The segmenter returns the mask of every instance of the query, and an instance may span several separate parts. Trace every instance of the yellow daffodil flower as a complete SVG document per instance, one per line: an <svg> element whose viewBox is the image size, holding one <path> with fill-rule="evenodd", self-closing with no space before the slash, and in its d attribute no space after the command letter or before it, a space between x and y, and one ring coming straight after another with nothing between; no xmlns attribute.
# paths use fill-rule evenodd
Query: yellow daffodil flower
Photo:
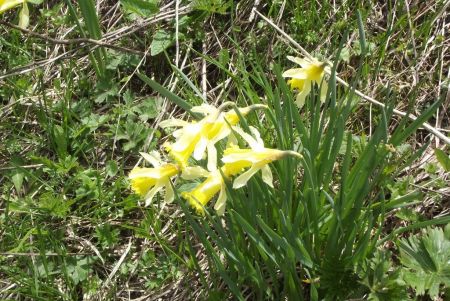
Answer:
<svg viewBox="0 0 450 301"><path fill-rule="evenodd" d="M261 169L263 176L263 181L273 188L273 179L271 169L266 165L287 155L301 157L301 155L293 151L284 151L265 148L259 134L255 128L250 127L256 139L238 128L233 129L245 139L252 149L241 149L234 145L226 149L222 160L225 164L218 170L211 172L205 181L189 192L184 192L181 194L199 214L204 214L204 207L218 192L219 195L214 207L218 215L222 215L225 210L227 197L226 196L226 189L223 177L229 178L240 173L246 168L251 167L248 171L244 172L241 176L237 177L233 184L233 188L237 189L245 185L252 176Z"/></svg>
<svg viewBox="0 0 450 301"><path fill-rule="evenodd" d="M262 178L265 183L271 187L273 187L273 176L268 164L289 155L291 156L302 157L299 153L292 151L287 151L265 148L259 133L255 128L250 127L254 137L242 131L241 129L237 128L235 130L249 145L251 149L242 149L234 147L227 148L224 152L222 162L225 163L224 167L238 171L242 170L247 167L251 167L249 169L235 179L233 185L235 189L245 186L249 179L260 170L262 171Z"/></svg>
<svg viewBox="0 0 450 301"><path fill-rule="evenodd" d="M21 4L22 4L22 8L19 14L19 25L21 28L25 28L28 26L29 22L29 13L28 6L26 0L0 0L0 14L17 6Z"/></svg>
<svg viewBox="0 0 450 301"><path fill-rule="evenodd" d="M130 172L129 177L131 181L131 186L135 193L145 198L145 206L148 206L155 195L159 191L163 188L165 188L165 196L164 201L168 203L174 201L174 193L171 182L171 178L179 174L180 170L179 166L175 164L162 162L157 152L150 153L152 154L141 153L145 160L146 160L155 167L151 168L144 168L136 167Z"/></svg>
<svg viewBox="0 0 450 301"><path fill-rule="evenodd" d="M204 211L203 207L220 191L219 197L216 203L223 202L223 198L226 202L226 196L224 184L222 176L219 170L214 170L216 171L211 172L204 182L200 184L193 190L189 192L185 192L181 193L181 196L188 201L188 202L198 213L203 215Z"/></svg>
<svg viewBox="0 0 450 301"><path fill-rule="evenodd" d="M234 109L227 112L223 112L224 108L231 105L233 103L226 103L218 108L205 104L192 108L193 112L204 114L204 118L197 122L190 123L182 120L174 119L164 121L159 125L162 127L181 127L172 134L176 139L175 143L165 145L166 149L176 162L183 168L187 166L188 159L192 156L197 160L201 160L207 150L208 160L207 166L208 170L213 171L217 169L217 151L214 144L227 137L231 132L230 126L236 125L239 121L239 116ZM267 107L264 105L254 105L247 107L238 109L241 115L245 116L255 109Z"/></svg>
<svg viewBox="0 0 450 301"><path fill-rule="evenodd" d="M285 71L282 75L284 77L291 78L288 83L293 90L297 90L298 92L296 99L296 103L298 107L302 107L304 104L307 95L310 93L312 84L317 83L321 88L321 101L325 101L327 90L327 82L323 79L324 77L326 64L318 61L314 59L312 61L296 57L288 56L287 58L291 61L300 65L302 68L296 68Z"/></svg>
<svg viewBox="0 0 450 301"><path fill-rule="evenodd" d="M242 171L242 169L251 165L244 162L239 163L241 164L236 164L224 165L221 169L210 172L208 176L203 183L199 184L195 189L189 192L184 192L181 194L198 213L204 215L204 206L219 192L219 196L215 204L214 208L217 212L218 215L223 215L225 210L226 200L226 189L223 176L228 177L234 176Z"/></svg>
<svg viewBox="0 0 450 301"><path fill-rule="evenodd" d="M24 3L26 1L22 0L0 0L0 14L19 5Z"/></svg>

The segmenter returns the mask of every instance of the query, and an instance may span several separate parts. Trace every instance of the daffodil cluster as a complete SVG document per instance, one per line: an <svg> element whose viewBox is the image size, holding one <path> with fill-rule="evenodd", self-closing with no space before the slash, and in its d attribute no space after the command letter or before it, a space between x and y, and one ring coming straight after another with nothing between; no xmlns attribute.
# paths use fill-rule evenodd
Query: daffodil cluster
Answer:
<svg viewBox="0 0 450 301"><path fill-rule="evenodd" d="M312 85L316 84L321 87L320 94L320 98L323 102L325 99L328 87L327 82L324 78L326 63L321 62L313 58L309 59L305 59L296 57L288 56L287 58L291 61L301 66L301 68L296 68L287 70L283 73L283 77L289 78L288 83L292 89L298 92L296 99L296 103L299 108L303 107L306 97L310 93Z"/></svg>
<svg viewBox="0 0 450 301"><path fill-rule="evenodd" d="M179 176L187 181L199 178L205 179L190 191L181 192L181 197L187 201L199 214L204 214L204 207L218 194L217 200L214 207L219 215L224 213L227 199L225 181L234 179L232 187L236 189L244 187L252 176L261 171L263 181L273 188L273 176L268 164L287 156L294 156L301 157L301 155L293 151L288 151L266 148L256 128L250 127L251 134L245 132L237 126L241 118L245 118L249 113L257 109L265 109L266 105L254 105L242 108L235 108L232 103L225 103L218 108L206 104L192 108L193 112L202 114L204 117L198 121L189 122L181 119L168 119L161 123L161 128L176 127L172 134L174 140L163 145L171 161L163 161L157 152L149 153L141 153L142 157L154 167L148 168L135 167L129 174L132 190L145 199L145 204L149 205L156 194L163 189L165 190L164 202L171 202L174 198L174 179ZM219 161L216 144L228 137L228 141L222 157ZM240 149L235 135L239 135L248 146ZM206 169L192 164L206 158Z"/></svg>
<svg viewBox="0 0 450 301"><path fill-rule="evenodd" d="M19 25L21 28L25 28L28 26L29 22L29 11L28 7L27 2L26 0L0 0L0 15L6 11L7 11L16 7L17 6L22 5L22 8L19 14Z"/></svg>

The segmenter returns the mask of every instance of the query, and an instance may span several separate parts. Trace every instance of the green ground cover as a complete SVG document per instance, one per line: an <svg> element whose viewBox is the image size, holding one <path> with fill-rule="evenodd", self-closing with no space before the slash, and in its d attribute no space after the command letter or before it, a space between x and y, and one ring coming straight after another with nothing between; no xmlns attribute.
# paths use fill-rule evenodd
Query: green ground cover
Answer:
<svg viewBox="0 0 450 301"><path fill-rule="evenodd" d="M140 0L104 1L28 1L29 23L24 30L23 4L1 13L8 1L0 0L0 300L291 300L448 300L450 296L450 251L449 62L449 1L248 1L202 0L190 1ZM211 200L203 216L189 206L182 194L195 188L202 180L174 180L175 201L164 204L164 194L157 194L148 206L130 187L129 173L135 166L144 166L139 152L165 151L163 144L174 140L172 129L160 127L161 122L175 116L190 122L200 117L189 110L205 102L217 107L229 100L239 107L264 104L268 109L256 110L241 119L240 126L247 134L257 128L266 148L295 151L302 155L283 158L271 163L274 189L257 173L243 188L233 189L233 178L224 182L227 198L225 215L218 215ZM282 72L297 67L287 56L305 57L296 43L320 61L328 62L326 78L313 88L300 109L295 103L297 91L291 89ZM227 145L225 139L216 145L220 160ZM325 81L329 84L326 96L321 102L320 89ZM238 138L239 147L246 147L245 139ZM194 163L206 168L207 159ZM368 98L384 103L384 107L370 102Z"/></svg>

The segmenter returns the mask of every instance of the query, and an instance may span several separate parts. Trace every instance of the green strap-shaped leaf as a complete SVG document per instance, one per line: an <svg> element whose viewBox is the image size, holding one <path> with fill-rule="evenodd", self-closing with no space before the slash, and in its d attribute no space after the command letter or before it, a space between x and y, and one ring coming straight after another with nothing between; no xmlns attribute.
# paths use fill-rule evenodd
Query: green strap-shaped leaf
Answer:
<svg viewBox="0 0 450 301"><path fill-rule="evenodd" d="M138 77L153 89L181 108L185 110L187 112L192 116L197 119L200 117L199 114L197 114L191 111L192 105L181 98L155 81L151 79L145 75L140 73L138 73Z"/></svg>

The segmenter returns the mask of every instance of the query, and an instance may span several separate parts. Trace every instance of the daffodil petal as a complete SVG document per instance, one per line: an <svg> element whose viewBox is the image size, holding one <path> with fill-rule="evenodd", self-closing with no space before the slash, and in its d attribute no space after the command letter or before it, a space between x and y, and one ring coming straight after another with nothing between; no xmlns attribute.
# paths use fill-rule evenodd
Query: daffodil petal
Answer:
<svg viewBox="0 0 450 301"><path fill-rule="evenodd" d="M153 199L157 192L158 193L164 186L164 184L160 182L157 182L155 186L146 194L145 199L145 206L149 206L151 203Z"/></svg>
<svg viewBox="0 0 450 301"><path fill-rule="evenodd" d="M229 148L236 147L234 146L238 145L238 141L235 135L233 134L235 133L230 133L229 137L228 135L227 143L226 147ZM233 127L233 131L234 130L238 127Z"/></svg>
<svg viewBox="0 0 450 301"><path fill-rule="evenodd" d="M215 171L217 168L217 150L213 142L209 142L207 145L207 150L208 158L207 169L210 171Z"/></svg>
<svg viewBox="0 0 450 301"><path fill-rule="evenodd" d="M306 94L302 93L298 93L296 97L296 101L295 102L298 108L302 108L304 106L306 97Z"/></svg>
<svg viewBox="0 0 450 301"><path fill-rule="evenodd" d="M216 134L211 140L214 144L230 135L231 134L231 130L229 125L225 123L221 128L219 132L217 133Z"/></svg>
<svg viewBox="0 0 450 301"><path fill-rule="evenodd" d="M18 26L23 29L25 29L28 27L29 23L29 11L28 6L26 0L25 2L24 0L22 9L20 10L19 17L19 22Z"/></svg>
<svg viewBox="0 0 450 301"><path fill-rule="evenodd" d="M207 177L209 174L209 172L203 168L199 166L193 166L191 167L186 167L182 172L181 176L182 178L187 180L191 180L203 177Z"/></svg>
<svg viewBox="0 0 450 301"><path fill-rule="evenodd" d="M191 108L191 111L196 113L200 113L206 115L213 114L217 112L218 110L214 106L207 104L203 104L199 106L195 106Z"/></svg>
<svg viewBox="0 0 450 301"><path fill-rule="evenodd" d="M250 152L246 152L248 153L231 153L223 156L221 160L222 162L226 164L233 163L241 161L246 161L254 163L256 163L256 161Z"/></svg>
<svg viewBox="0 0 450 301"><path fill-rule="evenodd" d="M264 143L259 132L255 127L251 126L249 128L255 140L259 146L264 146Z"/></svg>
<svg viewBox="0 0 450 301"><path fill-rule="evenodd" d="M218 198L215 204L214 208L219 216L223 215L225 211L226 206L226 202L227 198L225 186L226 185L222 184Z"/></svg>
<svg viewBox="0 0 450 301"><path fill-rule="evenodd" d="M173 144L172 145L172 150L176 152L182 152L191 145L193 144L191 143L196 143L201 132L202 127L201 124L190 124L183 128L183 132L180 136L178 140Z"/></svg>
<svg viewBox="0 0 450 301"><path fill-rule="evenodd" d="M174 191L172 185L170 181L167 181L165 184L165 196L164 201L165 203L169 203L173 202L175 194L174 195Z"/></svg>
<svg viewBox="0 0 450 301"><path fill-rule="evenodd" d="M202 159L204 154L207 147L208 141L205 137L201 137L200 140L196 145L194 150L193 157L196 160L200 160Z"/></svg>
<svg viewBox="0 0 450 301"><path fill-rule="evenodd" d="M297 57L289 56L287 56L287 59L305 68L312 64L305 59Z"/></svg>
<svg viewBox="0 0 450 301"><path fill-rule="evenodd" d="M172 131L172 136L176 139L178 139L182 134L183 136L183 128L179 129L178 129L173 132Z"/></svg>
<svg viewBox="0 0 450 301"><path fill-rule="evenodd" d="M203 125L203 124L199 122L200 123L190 123L183 128L185 133L191 135L196 135L201 132Z"/></svg>
<svg viewBox="0 0 450 301"><path fill-rule="evenodd" d="M304 104L307 96L310 93L311 89L311 81L307 80L308 81L305 81L304 89L298 93L297 97L296 98L296 103L299 108L303 107Z"/></svg>
<svg viewBox="0 0 450 301"><path fill-rule="evenodd" d="M235 189L245 186L251 177L260 170L260 167L257 167L253 165L251 168L239 176L234 180L233 187Z"/></svg>
<svg viewBox="0 0 450 301"><path fill-rule="evenodd" d="M299 79L307 79L308 77L308 75L304 68L296 68L294 69L290 69L284 72L282 75L284 77Z"/></svg>
<svg viewBox="0 0 450 301"><path fill-rule="evenodd" d="M328 84L326 80L324 79L321 84L320 91L320 99L322 103L325 102L327 96L328 88Z"/></svg>
<svg viewBox="0 0 450 301"><path fill-rule="evenodd" d="M133 179L142 177L149 178L157 179L161 177L162 176L161 171L161 170L153 168L141 168L137 170L135 169L132 170L129 175L129 179Z"/></svg>
<svg viewBox="0 0 450 301"><path fill-rule="evenodd" d="M250 135L245 132L240 128L236 127L234 130L246 141L253 150L259 150L264 148L264 145L260 145L257 141L256 139L255 139Z"/></svg>
<svg viewBox="0 0 450 301"><path fill-rule="evenodd" d="M308 79L315 81L320 85L320 81L322 80L324 74L324 70L325 64L323 63L318 63L316 64L312 64L306 71L308 75Z"/></svg>
<svg viewBox="0 0 450 301"><path fill-rule="evenodd" d="M140 155L153 166L156 167L162 166L161 165L161 159L158 152L147 153L141 152L140 151Z"/></svg>
<svg viewBox="0 0 450 301"><path fill-rule="evenodd" d="M171 127L183 127L189 124L189 122L180 119L172 118L170 119L165 120L161 122L160 122L159 126L162 128Z"/></svg>
<svg viewBox="0 0 450 301"><path fill-rule="evenodd" d="M273 188L274 188L273 183L273 175L269 166L266 165L261 168L262 174L262 180L269 186Z"/></svg>

